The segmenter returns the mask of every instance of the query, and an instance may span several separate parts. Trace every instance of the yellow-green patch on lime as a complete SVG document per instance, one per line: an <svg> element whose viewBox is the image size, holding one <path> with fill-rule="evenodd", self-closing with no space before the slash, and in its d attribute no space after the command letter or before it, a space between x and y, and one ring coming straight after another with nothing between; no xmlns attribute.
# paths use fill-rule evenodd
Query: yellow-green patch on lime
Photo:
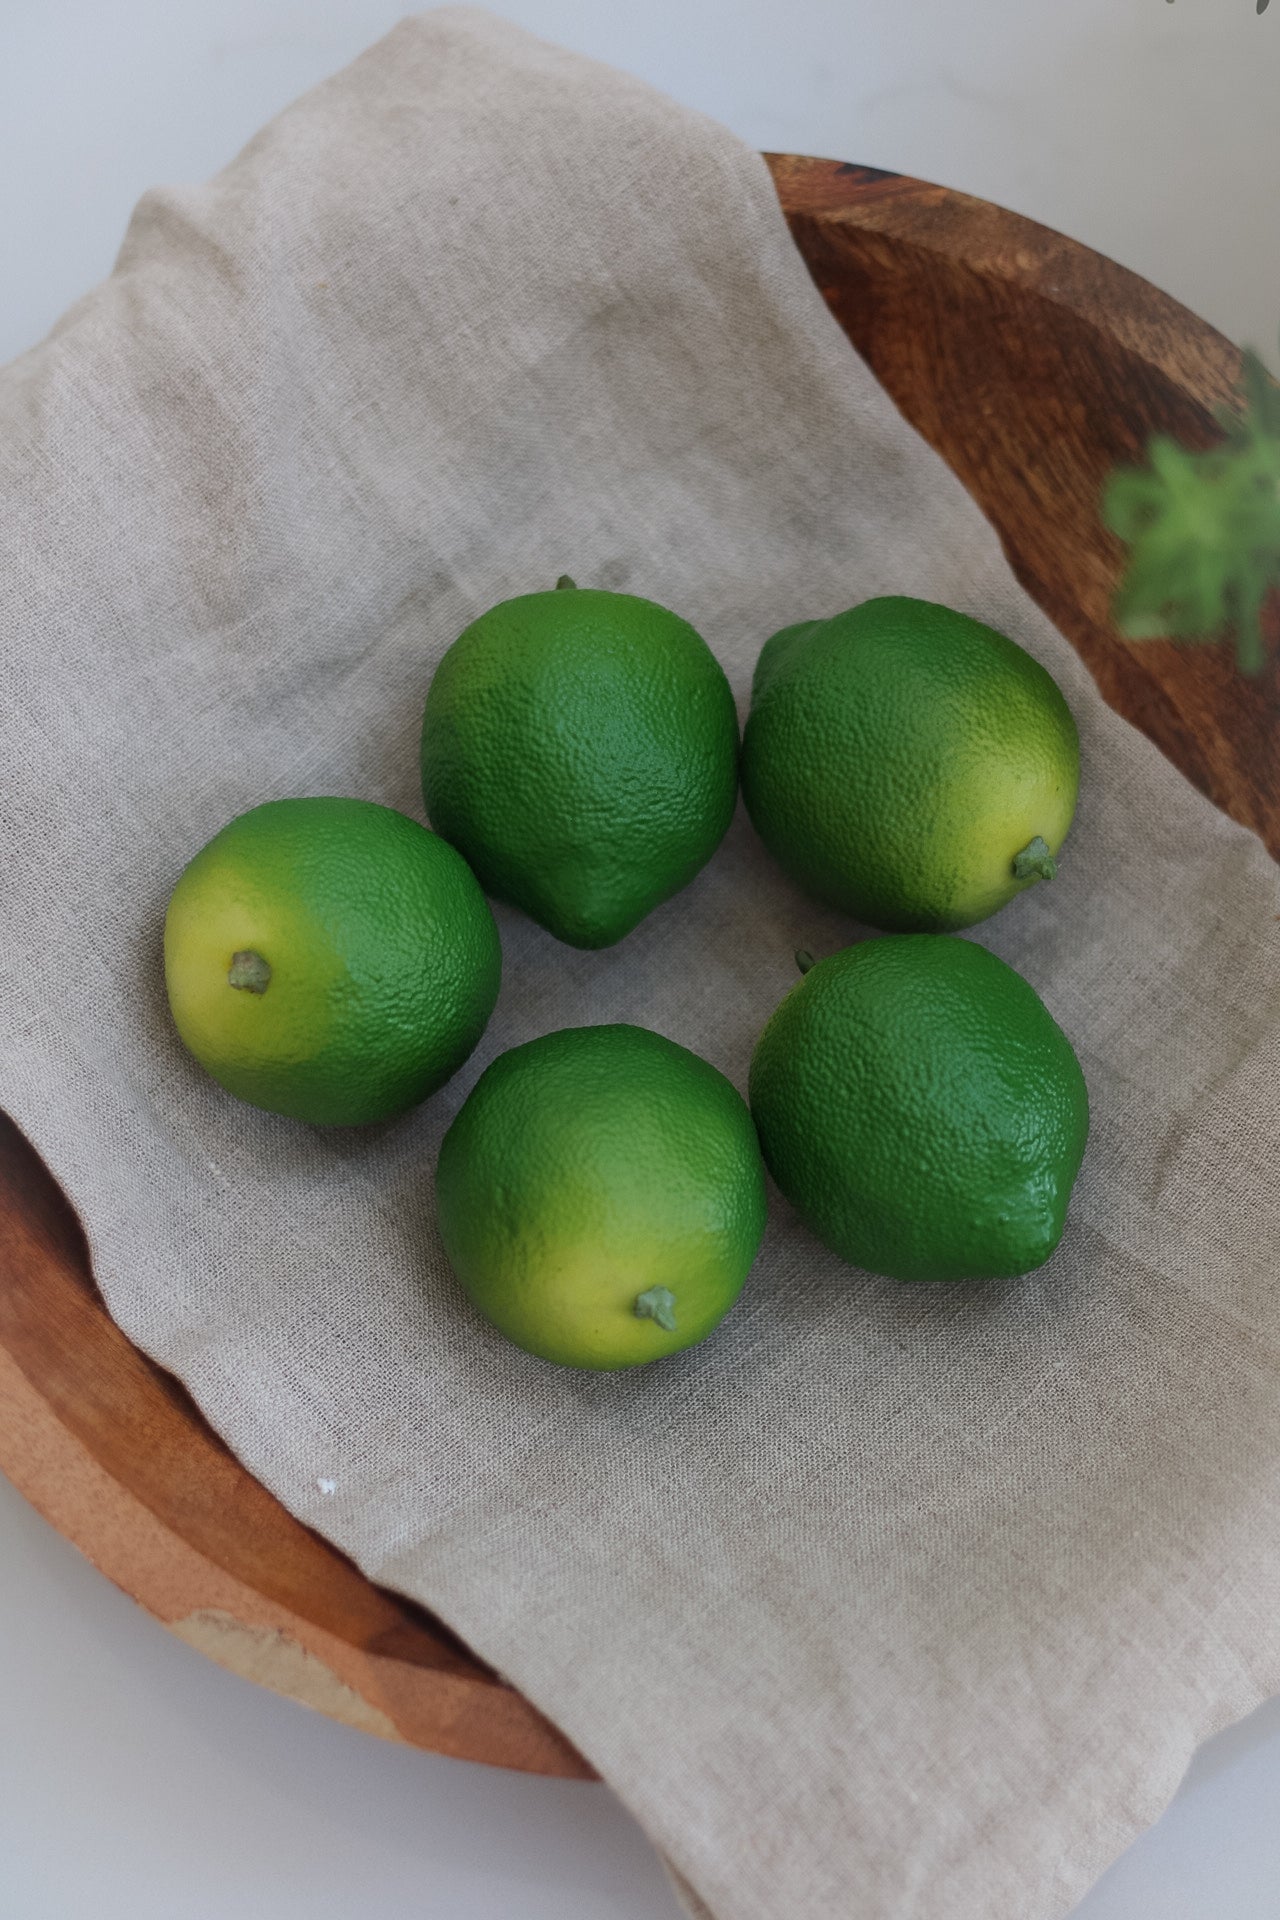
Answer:
<svg viewBox="0 0 1280 1920"><path fill-rule="evenodd" d="M1006 635L951 608L898 595L870 600L839 615L786 629L767 642L757 664L742 756L743 797L759 834L784 869L811 894L871 925L897 931L949 931L982 921L1028 887L1052 878L1075 808L1079 779L1079 742L1072 713L1046 668Z"/></svg>
<svg viewBox="0 0 1280 1920"><path fill-rule="evenodd" d="M165 920L165 977L174 1022L185 1045L222 1087L253 1105L316 1124L357 1124L386 1118L419 1102L451 1075L479 1041L496 999L502 962L497 928L479 885L456 849L401 813L366 801L326 797L271 801L234 819L193 858L174 888Z"/></svg>
<svg viewBox="0 0 1280 1920"><path fill-rule="evenodd" d="M716 1327L736 1300L761 1242L765 1220L764 1171L747 1105L726 1078L701 1058L654 1032L627 1024L556 1030L502 1054L483 1073L444 1138L437 1171L438 1216L445 1249L463 1287L481 1313L516 1345L550 1362L606 1371L641 1364L695 1345Z"/></svg>

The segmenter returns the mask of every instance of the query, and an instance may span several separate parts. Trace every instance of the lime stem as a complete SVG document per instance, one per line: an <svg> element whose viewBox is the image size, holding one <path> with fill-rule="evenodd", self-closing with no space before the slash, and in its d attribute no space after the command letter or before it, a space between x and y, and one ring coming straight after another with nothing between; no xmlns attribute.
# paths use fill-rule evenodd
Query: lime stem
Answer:
<svg viewBox="0 0 1280 1920"><path fill-rule="evenodd" d="M1047 844L1041 836L1035 836L1013 859L1012 867L1015 878L1022 880L1042 879L1053 880L1057 872L1057 864Z"/></svg>
<svg viewBox="0 0 1280 1920"><path fill-rule="evenodd" d="M655 1286L641 1293L633 1304L636 1317L651 1318L665 1331L676 1331L675 1296L668 1288Z"/></svg>
<svg viewBox="0 0 1280 1920"><path fill-rule="evenodd" d="M573 578L566 574L562 574L556 581L556 590L571 590L576 589L576 583Z"/></svg>
<svg viewBox="0 0 1280 1920"><path fill-rule="evenodd" d="M807 950L801 949L795 952L795 962L802 976L808 973L816 964L813 954Z"/></svg>
<svg viewBox="0 0 1280 1920"><path fill-rule="evenodd" d="M228 982L233 988L244 990L260 995L265 993L272 977L272 969L264 957L252 950L240 950L233 954L227 976Z"/></svg>

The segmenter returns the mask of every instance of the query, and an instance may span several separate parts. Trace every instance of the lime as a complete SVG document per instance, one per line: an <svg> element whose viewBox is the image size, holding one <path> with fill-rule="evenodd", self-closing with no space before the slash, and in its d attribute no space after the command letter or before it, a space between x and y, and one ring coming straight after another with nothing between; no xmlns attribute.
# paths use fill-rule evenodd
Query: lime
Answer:
<svg viewBox="0 0 1280 1920"><path fill-rule="evenodd" d="M762 1239L765 1221L764 1172L747 1104L725 1078L699 1056L648 1030L627 1024L555 1031L503 1053L483 1073L443 1140L437 1174L439 1220L446 1251L462 1285L480 1312L515 1344L544 1359L573 1367L608 1370L640 1364L693 1346L719 1323L737 1298Z"/></svg>
<svg viewBox="0 0 1280 1920"><path fill-rule="evenodd" d="M977 923L1036 881L1051 878L1074 811L1079 777L1079 743L1071 711L1050 674L1016 643L987 625L943 606L903 596L873 599L835 617L785 629L766 643L757 665L743 747L743 795L757 831L788 874L816 897L872 925L900 931L947 931Z"/></svg>
<svg viewBox="0 0 1280 1920"><path fill-rule="evenodd" d="M953 936L878 937L846 949L814 966L775 1011L759 1040L750 1072L750 1099L767 1165L785 1196L824 1243L847 1260L873 1272L905 1280L950 1280L1015 1276L1043 1264L1059 1243L1089 1124L1085 1081L1071 1045L1026 979L978 944Z"/></svg>
<svg viewBox="0 0 1280 1920"><path fill-rule="evenodd" d="M345 798L304 798L266 803L234 819L193 858L174 888L165 923L165 974L172 1014L184 1044L224 1088L256 1106L319 1124L352 1124L383 1119L422 1100L454 1072L479 1040L497 997L501 960L497 931L482 891L457 851L420 825L387 807Z"/></svg>
<svg viewBox="0 0 1280 1920"><path fill-rule="evenodd" d="M688 882L708 860L729 826L736 798L738 735L734 702L726 677L705 643L688 623L648 599L577 587L503 601L474 622L445 653L426 701L421 750L424 797L432 824L465 855L489 893L522 909L563 941L583 949L609 946Z"/></svg>

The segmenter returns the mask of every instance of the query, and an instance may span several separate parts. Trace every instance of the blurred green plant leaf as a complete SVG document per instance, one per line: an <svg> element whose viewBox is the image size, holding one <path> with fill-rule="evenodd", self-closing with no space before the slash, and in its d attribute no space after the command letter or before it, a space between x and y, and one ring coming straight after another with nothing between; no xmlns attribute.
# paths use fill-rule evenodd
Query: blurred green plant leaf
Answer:
<svg viewBox="0 0 1280 1920"><path fill-rule="evenodd" d="M1239 669L1256 674L1265 662L1260 614L1269 593L1280 581L1280 390L1255 352L1244 352L1240 406L1217 411L1225 436L1218 445L1197 453L1162 435L1149 442L1146 468L1117 470L1105 487L1102 512L1107 525L1129 548L1128 566L1113 608L1118 627L1128 637L1215 640L1234 635Z"/></svg>

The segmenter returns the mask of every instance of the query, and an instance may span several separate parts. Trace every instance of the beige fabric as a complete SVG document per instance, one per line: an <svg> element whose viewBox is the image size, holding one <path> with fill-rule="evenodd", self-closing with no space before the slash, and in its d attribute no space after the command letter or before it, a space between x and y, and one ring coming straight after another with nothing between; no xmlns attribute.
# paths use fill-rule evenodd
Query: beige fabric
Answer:
<svg viewBox="0 0 1280 1920"><path fill-rule="evenodd" d="M857 364L794 253L761 162L723 131L618 77L472 12L415 20L274 122L213 185L146 196L112 277L0 381L4 937L0 1094L76 1199L110 1305L129 1334L179 1375L255 1474L377 1577L433 1607L556 1719L611 1780L714 1920L1045 1920L1062 1912L1173 1792L1194 1742L1279 1686L1279 890L1266 856L1102 705L1072 653L1014 586L986 525ZM555 1025L623 1018L653 1024L744 1082L754 1036L793 978L793 948L835 949L855 932L784 883L741 818L708 870L613 951L578 954L504 911L505 984L486 1042L450 1088L403 1122L359 1133L313 1131L233 1105L183 1056L167 1024L157 944L164 899L183 862L229 815L274 794L354 792L420 812L415 760L421 700L439 653L477 611L560 574L668 601L706 633L744 702L755 652L774 628L892 589L936 597L996 621L1050 663L1078 712L1086 759L1081 811L1058 882L1028 894L979 935L1029 975L1081 1050L1096 1116L1065 1246L1025 1283L935 1292L865 1278L824 1253L775 1197L766 1249L733 1321L704 1349L626 1377L574 1377L516 1353L474 1320L448 1276L431 1214L439 1136L487 1059Z"/></svg>

